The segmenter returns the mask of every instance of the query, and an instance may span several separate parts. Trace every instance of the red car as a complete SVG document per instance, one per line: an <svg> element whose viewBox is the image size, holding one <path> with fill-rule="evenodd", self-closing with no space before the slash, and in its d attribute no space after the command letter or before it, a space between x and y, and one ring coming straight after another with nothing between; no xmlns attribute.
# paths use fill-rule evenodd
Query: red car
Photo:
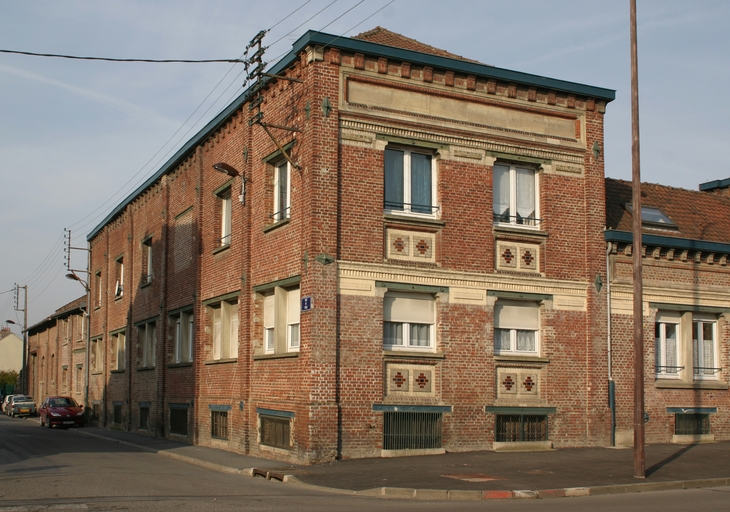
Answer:
<svg viewBox="0 0 730 512"><path fill-rule="evenodd" d="M73 398L61 396L51 396L46 399L38 410L39 423L41 427L46 426L50 428L55 425L63 428L67 428L73 426L83 427L85 422L84 419L84 408L79 405Z"/></svg>

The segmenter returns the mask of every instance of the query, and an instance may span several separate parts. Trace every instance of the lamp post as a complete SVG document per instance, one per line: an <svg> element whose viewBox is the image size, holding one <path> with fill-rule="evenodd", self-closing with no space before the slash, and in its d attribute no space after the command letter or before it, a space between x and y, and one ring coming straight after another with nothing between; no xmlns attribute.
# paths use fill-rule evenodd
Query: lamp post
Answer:
<svg viewBox="0 0 730 512"><path fill-rule="evenodd" d="M85 419L88 420L88 415L89 407L88 403L89 395L89 366L90 332L90 300L91 302L90 290L88 283L79 277L74 270L69 269L71 273L65 274L65 278L79 282L83 286L87 296L86 305L86 309L84 313L86 318L86 338L85 361L85 374L84 397ZM79 271L87 273L86 271Z"/></svg>
<svg viewBox="0 0 730 512"><path fill-rule="evenodd" d="M26 352L25 329L25 325L21 334L23 335L22 361L21 365L20 382L21 392L26 394L26 390L23 385L25 378L25 369L26 361L25 356ZM18 323L12 320L5 320L6 324L19 325Z"/></svg>
<svg viewBox="0 0 730 512"><path fill-rule="evenodd" d="M23 346L22 351L22 358L20 380L21 393L26 394L27 392L27 373L26 369L28 345L27 332L28 290L28 285L22 286L22 287L16 284L16 294L22 288L24 291L24 306L22 310L24 314L22 333ZM7 320L6 323L17 325L17 323L11 320ZM17 306L17 294L16 296L16 304L15 308L17 312L21 310Z"/></svg>

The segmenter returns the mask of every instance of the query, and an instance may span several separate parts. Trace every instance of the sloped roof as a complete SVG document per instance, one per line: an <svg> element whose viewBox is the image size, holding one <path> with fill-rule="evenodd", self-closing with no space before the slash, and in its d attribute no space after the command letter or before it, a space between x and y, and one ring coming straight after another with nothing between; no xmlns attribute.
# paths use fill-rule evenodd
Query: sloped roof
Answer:
<svg viewBox="0 0 730 512"><path fill-rule="evenodd" d="M416 40L388 30L379 26L373 29L354 36L353 39L358 39L375 43L428 54L470 62L478 63L478 61L466 58L432 46L420 42Z"/></svg>
<svg viewBox="0 0 730 512"><path fill-rule="evenodd" d="M642 183L642 206L658 208L675 223L678 229L669 229L645 227L641 231L646 235L655 235L719 243L730 243L730 197L706 192L695 191L648 183ZM632 186L631 182L606 178L606 225L609 230L632 232L633 216L624 205L632 203Z"/></svg>

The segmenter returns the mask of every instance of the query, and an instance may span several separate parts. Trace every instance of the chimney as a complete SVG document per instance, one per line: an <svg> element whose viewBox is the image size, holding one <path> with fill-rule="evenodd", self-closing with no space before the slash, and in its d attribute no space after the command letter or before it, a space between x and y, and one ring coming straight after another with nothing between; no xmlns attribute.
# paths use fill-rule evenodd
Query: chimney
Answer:
<svg viewBox="0 0 730 512"><path fill-rule="evenodd" d="M707 192L719 195L730 197L730 178L722 180L716 180L709 182L703 183L699 185L699 191Z"/></svg>

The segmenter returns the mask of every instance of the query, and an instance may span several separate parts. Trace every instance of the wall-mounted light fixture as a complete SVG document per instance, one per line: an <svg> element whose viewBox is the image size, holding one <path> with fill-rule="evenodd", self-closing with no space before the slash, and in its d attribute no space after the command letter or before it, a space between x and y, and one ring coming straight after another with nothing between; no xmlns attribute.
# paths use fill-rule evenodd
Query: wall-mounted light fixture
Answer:
<svg viewBox="0 0 730 512"><path fill-rule="evenodd" d="M245 205L245 189L247 181L247 178L234 168L230 165L224 162L218 162L212 166L214 170L218 171L222 173L226 174L231 177L235 177L240 175L242 179L242 184L241 193L239 196L239 200L242 205Z"/></svg>

